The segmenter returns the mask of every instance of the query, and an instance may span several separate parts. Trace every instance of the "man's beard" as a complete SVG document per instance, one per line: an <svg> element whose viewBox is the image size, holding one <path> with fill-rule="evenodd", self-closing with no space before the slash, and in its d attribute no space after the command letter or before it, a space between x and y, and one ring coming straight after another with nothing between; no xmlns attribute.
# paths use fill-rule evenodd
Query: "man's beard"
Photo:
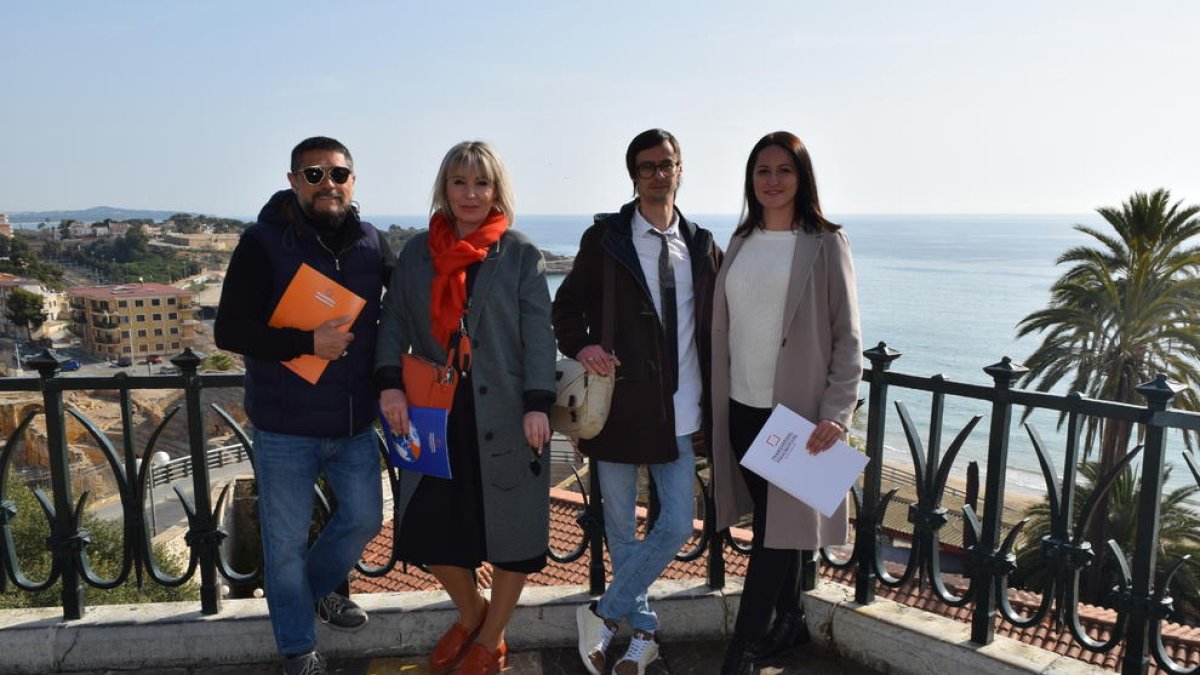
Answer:
<svg viewBox="0 0 1200 675"><path fill-rule="evenodd" d="M313 207L313 203L302 203L300 205L305 214L312 224L319 229L328 230L337 229L344 220L349 211L349 206L339 202L338 207L332 211L328 210L316 211Z"/></svg>

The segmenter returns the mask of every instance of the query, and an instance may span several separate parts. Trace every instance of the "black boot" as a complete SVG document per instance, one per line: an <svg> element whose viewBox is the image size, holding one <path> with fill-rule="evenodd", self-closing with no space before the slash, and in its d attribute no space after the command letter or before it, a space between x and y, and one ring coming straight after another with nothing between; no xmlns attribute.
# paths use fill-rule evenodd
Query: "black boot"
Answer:
<svg viewBox="0 0 1200 675"><path fill-rule="evenodd" d="M721 668L720 675L751 675L755 672L754 653L750 648L749 641L735 637L728 645Z"/></svg>
<svg viewBox="0 0 1200 675"><path fill-rule="evenodd" d="M784 654L793 649L811 642L811 637L806 623L804 610L802 606L778 616L766 635L754 647L755 657L760 660L772 659Z"/></svg>

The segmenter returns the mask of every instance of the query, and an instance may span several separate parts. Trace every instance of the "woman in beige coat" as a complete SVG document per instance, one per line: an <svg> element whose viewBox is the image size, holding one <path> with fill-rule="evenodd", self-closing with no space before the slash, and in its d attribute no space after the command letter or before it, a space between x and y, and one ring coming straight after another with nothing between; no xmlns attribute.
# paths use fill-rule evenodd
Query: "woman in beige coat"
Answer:
<svg viewBox="0 0 1200 675"><path fill-rule="evenodd" d="M754 660L772 657L809 640L799 593L800 551L846 543L848 524L846 502L829 519L738 465L776 403L784 405L818 425L807 443L808 452L823 452L846 433L857 400L861 371L861 342L853 265L847 236L822 215L810 158L802 141L791 133L780 131L763 136L750 153L745 173L745 214L731 241L716 281L712 328L713 480L718 528L730 527L746 514L753 513L753 547L733 637L721 673L735 675L752 672Z"/></svg>

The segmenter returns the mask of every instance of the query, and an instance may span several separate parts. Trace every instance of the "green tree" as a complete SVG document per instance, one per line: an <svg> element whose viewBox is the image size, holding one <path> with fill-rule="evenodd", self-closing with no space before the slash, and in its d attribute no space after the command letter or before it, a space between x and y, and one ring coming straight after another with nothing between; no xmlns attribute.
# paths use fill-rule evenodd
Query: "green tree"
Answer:
<svg viewBox="0 0 1200 675"><path fill-rule="evenodd" d="M6 309L5 316L12 324L25 329L28 341L32 341L32 332L38 330L45 323L47 316L43 309L44 298L40 295L21 288L13 288L6 302Z"/></svg>
<svg viewBox="0 0 1200 675"><path fill-rule="evenodd" d="M46 579L51 568L51 558L46 549L49 525L31 490L11 476L3 497L13 503L17 515L10 525L15 553L27 577L35 581ZM121 523L98 519L93 513L84 512L81 528L89 533L88 560L97 574L105 578L112 578L119 574L124 544ZM92 605L198 600L198 589L189 583L172 589L149 581L139 590L131 575L130 580L115 589L103 590L86 587L86 602ZM26 592L9 585L8 592L0 594L0 609L56 606L60 604L61 583L37 593ZM168 576L178 576L186 567L186 562L173 557L160 545L154 545L151 550L159 566Z"/></svg>
<svg viewBox="0 0 1200 675"><path fill-rule="evenodd" d="M1047 392L1069 376L1071 389L1094 398L1138 404L1143 403L1135 388L1162 372L1177 382L1200 382L1197 360L1200 356L1200 249L1189 242L1200 232L1200 206L1183 207L1181 202L1170 204L1170 193L1162 188L1150 194L1136 193L1119 209L1106 207L1097 210L1113 229L1112 233L1077 224L1074 229L1093 237L1098 245L1076 246L1061 255L1056 263L1072 265L1052 286L1050 305L1023 318L1018 325L1018 335L1044 334L1043 343L1024 361L1029 370L1023 381ZM1128 452L1132 431L1130 424L1089 419L1084 452L1090 452L1099 437L1101 470L1107 470ZM1199 409L1196 392L1188 391L1175 400L1177 407Z"/></svg>
<svg viewBox="0 0 1200 675"><path fill-rule="evenodd" d="M118 238L114 247L116 254L116 261L122 263L138 261L145 258L149 249L148 238L144 233L141 225L132 225L124 235Z"/></svg>
<svg viewBox="0 0 1200 675"><path fill-rule="evenodd" d="M216 352L206 357L202 363L202 367L207 370L218 371L227 371L233 368L236 364L235 360L230 354L222 352Z"/></svg>
<svg viewBox="0 0 1200 675"><path fill-rule="evenodd" d="M1186 555L1196 558L1200 553L1200 513L1190 504L1200 493L1200 487L1193 485L1174 489L1162 497L1159 524L1158 558L1160 571ZM1104 520L1109 538L1115 540L1128 557L1132 557L1137 535L1137 515L1142 485L1134 466L1125 466L1108 490L1109 501L1107 510L1097 512L1095 519ZM1017 571L1010 579L1014 586L1040 591L1046 587L1049 577L1041 549L1041 540L1052 533L1050 502L1046 499L1027 508L1023 516L1030 519L1021 536L1017 550ZM1184 612L1195 618L1200 610L1200 571L1195 564L1185 564L1174 577L1169 592L1175 600L1176 620L1182 620ZM1079 468L1080 481L1069 522L1077 524L1082 506L1089 501L1099 482L1099 466L1094 462L1083 462ZM1083 601L1094 603L1103 599L1094 587L1084 589ZM1105 583L1098 588L1110 588L1113 583ZM1169 466L1164 473L1169 477Z"/></svg>
<svg viewBox="0 0 1200 675"><path fill-rule="evenodd" d="M1136 404L1143 403L1135 388L1161 373L1180 383L1200 382L1200 253L1191 241L1200 231L1200 207L1171 203L1169 191L1160 188L1152 193L1136 193L1118 208L1105 207L1097 209L1113 232L1076 224L1075 229L1093 238L1096 242L1071 248L1059 257L1058 264L1071 266L1052 286L1049 306L1025 317L1018 323L1018 336L1043 335L1042 344L1024 361L1029 370L1022 381L1044 392L1067 380L1071 389L1093 398ZM1108 473L1128 451L1134 429L1129 422L1087 417L1083 449L1087 458L1098 442L1100 474ZM1195 387L1175 398L1176 407L1193 410L1200 409ZM1094 519L1088 538L1095 546L1107 539L1105 519ZM1100 511L1107 511L1107 495L1101 499ZM1190 447L1193 435L1184 437Z"/></svg>

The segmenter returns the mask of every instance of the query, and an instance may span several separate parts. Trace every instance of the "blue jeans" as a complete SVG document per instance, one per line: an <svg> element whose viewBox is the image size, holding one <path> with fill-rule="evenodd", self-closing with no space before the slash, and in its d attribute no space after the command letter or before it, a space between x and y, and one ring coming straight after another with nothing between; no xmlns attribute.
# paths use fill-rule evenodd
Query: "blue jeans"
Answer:
<svg viewBox="0 0 1200 675"><path fill-rule="evenodd" d="M287 656L308 652L316 647L314 603L340 585L358 560L365 545L378 533L381 523L382 498L379 457L375 431L370 427L356 436L328 439L297 436L255 430L253 441L264 564L265 593L279 654ZM336 510L311 548L307 545L315 494L313 486L322 472L337 500Z"/></svg>
<svg viewBox="0 0 1200 675"><path fill-rule="evenodd" d="M690 436L679 436L676 440L680 456L671 463L647 465L656 485L661 511L652 531L642 541L636 538L636 508L638 465L598 461L597 468L601 490L606 533L613 570L612 582L598 604L595 612L603 618L615 621L626 619L633 630L654 633L658 630L657 615L648 607L647 589L659 576L693 532L695 459Z"/></svg>

